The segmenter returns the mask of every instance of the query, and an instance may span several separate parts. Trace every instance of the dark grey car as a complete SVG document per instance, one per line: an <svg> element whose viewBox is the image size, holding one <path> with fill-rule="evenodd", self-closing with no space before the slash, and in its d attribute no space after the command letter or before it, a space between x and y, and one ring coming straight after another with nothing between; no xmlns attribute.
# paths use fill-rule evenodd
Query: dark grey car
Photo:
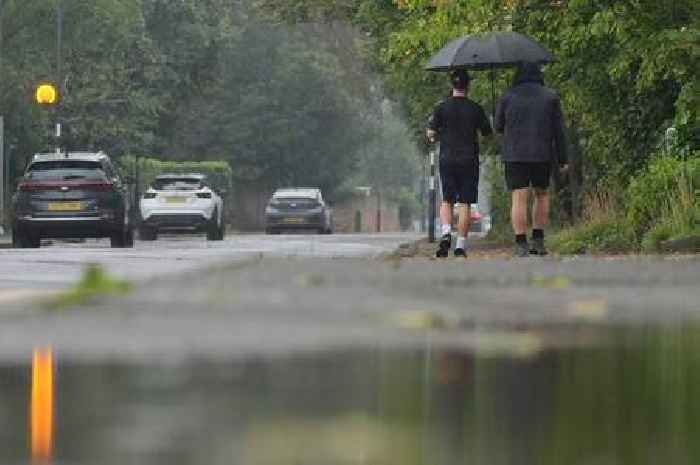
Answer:
<svg viewBox="0 0 700 465"><path fill-rule="evenodd" d="M133 247L133 231L130 221L130 206L127 188L114 168L108 156L101 153L36 154L28 166L13 198L13 216L12 229L14 246L18 248L39 248L42 238L110 238L112 247Z"/></svg>
<svg viewBox="0 0 700 465"><path fill-rule="evenodd" d="M292 188L288 189L280 189L275 192L268 203L265 211L266 233L271 234L278 234L283 231L300 230L316 232L320 234L332 234L333 228L332 211L324 200L320 190L315 188Z"/></svg>

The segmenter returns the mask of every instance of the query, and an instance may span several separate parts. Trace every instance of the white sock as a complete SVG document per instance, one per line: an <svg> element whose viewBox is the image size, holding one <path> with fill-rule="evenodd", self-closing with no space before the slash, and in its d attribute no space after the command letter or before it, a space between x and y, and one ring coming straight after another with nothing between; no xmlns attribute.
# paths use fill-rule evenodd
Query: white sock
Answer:
<svg viewBox="0 0 700 465"><path fill-rule="evenodd" d="M452 229L450 224L443 224L442 227L442 235L452 234L451 233Z"/></svg>
<svg viewBox="0 0 700 465"><path fill-rule="evenodd" d="M456 248L464 250L466 245L466 238L462 236L461 236L457 238L457 241Z"/></svg>

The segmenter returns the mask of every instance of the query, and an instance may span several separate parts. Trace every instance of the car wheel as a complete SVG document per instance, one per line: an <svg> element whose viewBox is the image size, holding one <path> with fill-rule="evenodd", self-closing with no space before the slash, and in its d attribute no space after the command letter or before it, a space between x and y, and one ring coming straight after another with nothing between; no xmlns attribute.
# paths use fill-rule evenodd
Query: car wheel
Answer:
<svg viewBox="0 0 700 465"><path fill-rule="evenodd" d="M110 237L111 248L128 248L133 247L133 232L129 227L128 229L113 233Z"/></svg>
<svg viewBox="0 0 700 465"><path fill-rule="evenodd" d="M134 236L135 236L133 228L129 227L125 234L125 247L128 248L133 248L134 246Z"/></svg>
<svg viewBox="0 0 700 465"><path fill-rule="evenodd" d="M140 240L145 241L153 241L157 240L158 234L157 229L151 227L145 226L141 226L139 229L139 236Z"/></svg>
<svg viewBox="0 0 700 465"><path fill-rule="evenodd" d="M225 233L226 229L225 224L223 224L218 228L216 240L221 241L223 241L225 237Z"/></svg>
<svg viewBox="0 0 700 465"><path fill-rule="evenodd" d="M218 215L218 211L215 210L209 223L207 226L207 230L206 235L208 241L216 241L222 239L218 239L220 231L220 228L217 221Z"/></svg>
<svg viewBox="0 0 700 465"><path fill-rule="evenodd" d="M14 248L40 248L41 242L41 237L37 234L31 234L27 231L17 227L12 228L12 243Z"/></svg>

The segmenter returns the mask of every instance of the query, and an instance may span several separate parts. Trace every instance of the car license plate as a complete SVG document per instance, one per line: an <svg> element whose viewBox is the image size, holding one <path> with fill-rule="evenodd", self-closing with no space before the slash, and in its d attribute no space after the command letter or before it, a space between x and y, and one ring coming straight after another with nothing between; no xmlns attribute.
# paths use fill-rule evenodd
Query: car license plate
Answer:
<svg viewBox="0 0 700 465"><path fill-rule="evenodd" d="M169 197L165 197L165 199L166 203L173 204L182 204L186 202L186 198L185 197L175 196L171 196Z"/></svg>
<svg viewBox="0 0 700 465"><path fill-rule="evenodd" d="M304 218L301 218L289 217L282 220L287 224L302 224L305 222Z"/></svg>
<svg viewBox="0 0 700 465"><path fill-rule="evenodd" d="M48 211L80 211L82 208L81 202L50 202L48 205Z"/></svg>

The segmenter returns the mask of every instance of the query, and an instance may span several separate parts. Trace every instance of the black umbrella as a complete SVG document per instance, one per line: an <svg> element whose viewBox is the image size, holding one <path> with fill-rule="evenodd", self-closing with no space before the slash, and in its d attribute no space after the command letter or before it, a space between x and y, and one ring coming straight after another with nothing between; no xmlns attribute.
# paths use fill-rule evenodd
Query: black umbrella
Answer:
<svg viewBox="0 0 700 465"><path fill-rule="evenodd" d="M432 71L450 71L456 69L468 69L481 70L516 66L520 62L548 63L554 60L552 54L538 43L528 37L516 32L494 32L489 34L465 36L452 41L444 47L428 61L426 69Z"/></svg>
<svg viewBox="0 0 700 465"><path fill-rule="evenodd" d="M494 32L485 34L465 36L452 41L431 57L425 68L430 71L449 71L457 69L490 70L515 66L519 63L528 62L545 64L553 61L553 54L533 40L526 36L516 32ZM491 75L492 87L492 109L495 117L495 76L492 71Z"/></svg>

